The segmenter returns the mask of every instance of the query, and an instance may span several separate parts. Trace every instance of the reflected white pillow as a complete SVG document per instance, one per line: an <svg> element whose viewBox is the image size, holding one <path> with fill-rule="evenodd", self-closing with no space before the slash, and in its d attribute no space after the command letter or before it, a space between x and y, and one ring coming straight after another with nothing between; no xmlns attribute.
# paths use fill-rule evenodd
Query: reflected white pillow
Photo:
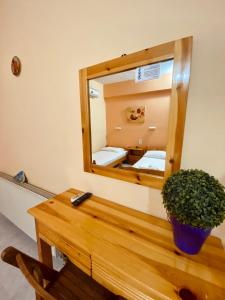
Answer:
<svg viewBox="0 0 225 300"><path fill-rule="evenodd" d="M153 158L161 159L165 159L166 157L166 151L152 150L147 151L144 155L144 157Z"/></svg>
<svg viewBox="0 0 225 300"><path fill-rule="evenodd" d="M104 147L100 150L103 151L107 151L111 152L120 153L126 151L122 148L114 147Z"/></svg>

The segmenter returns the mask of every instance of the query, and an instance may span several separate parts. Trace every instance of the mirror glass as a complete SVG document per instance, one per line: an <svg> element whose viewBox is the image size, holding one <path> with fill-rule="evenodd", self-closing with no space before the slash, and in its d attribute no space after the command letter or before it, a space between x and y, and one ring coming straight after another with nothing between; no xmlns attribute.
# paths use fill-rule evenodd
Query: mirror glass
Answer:
<svg viewBox="0 0 225 300"><path fill-rule="evenodd" d="M93 79L88 81L91 131L91 142L92 164L108 167L123 169L152 174L159 176L164 176L166 156L166 151L168 140L168 130L171 92L173 67L173 60L168 60L117 73Z"/></svg>

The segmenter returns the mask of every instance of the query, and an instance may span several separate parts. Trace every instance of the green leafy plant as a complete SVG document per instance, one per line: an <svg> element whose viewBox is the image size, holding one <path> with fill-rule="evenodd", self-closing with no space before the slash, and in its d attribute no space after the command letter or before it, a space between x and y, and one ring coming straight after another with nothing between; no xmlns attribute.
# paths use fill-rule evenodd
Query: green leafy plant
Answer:
<svg viewBox="0 0 225 300"><path fill-rule="evenodd" d="M165 183L162 191L164 208L165 207L169 216L174 216L181 224L189 224L195 227L198 227L206 229L215 227L222 223L225 218L225 194L224 187L216 178L201 170L191 169L189 170L181 170L169 177Z"/></svg>

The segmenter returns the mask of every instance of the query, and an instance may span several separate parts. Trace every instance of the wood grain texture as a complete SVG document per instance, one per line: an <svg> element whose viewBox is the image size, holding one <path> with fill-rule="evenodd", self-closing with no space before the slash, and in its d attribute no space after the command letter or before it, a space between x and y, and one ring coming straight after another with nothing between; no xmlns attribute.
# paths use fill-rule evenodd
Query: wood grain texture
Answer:
<svg viewBox="0 0 225 300"><path fill-rule="evenodd" d="M120 169L121 169L133 171L136 171L134 172L138 174L142 174L142 173L154 175L162 177L164 176L164 172L159 170L150 169L146 169L142 168L137 170L137 169L131 166L132 167L122 166L121 164ZM134 161L135 163L135 158Z"/></svg>
<svg viewBox="0 0 225 300"><path fill-rule="evenodd" d="M193 37L188 37L175 41L174 57L174 61L173 80L172 85L171 100L169 120L169 129L167 149L166 169L165 174L165 179L172 173L180 169L180 168L183 140L185 121L188 92L190 76L191 55L192 51L192 45Z"/></svg>
<svg viewBox="0 0 225 300"><path fill-rule="evenodd" d="M80 70L80 89L81 109L82 130L83 148L83 155L84 171L89 172L90 172L90 167L92 162L91 159L91 144L90 113L90 105L88 97L88 90L87 73L87 69L84 69ZM82 99L86 99L85 101Z"/></svg>
<svg viewBox="0 0 225 300"><path fill-rule="evenodd" d="M50 245L46 243L40 238L40 235L39 224L37 220L35 221L36 225L36 234L37 240L38 252L39 260L44 264L50 268L53 268L53 262L52 258L51 249Z"/></svg>
<svg viewBox="0 0 225 300"><path fill-rule="evenodd" d="M113 292L128 299L182 299L178 294L183 287L188 290L199 300L220 300L225 299L225 255L220 239L210 236L199 254L191 256L183 253L175 247L172 236L171 225L166 221L128 208L94 196L76 208L71 206L70 198L81 191L71 189L29 210L34 217L49 230L48 238L55 235L54 243L67 253L73 256L74 250L90 255L92 277ZM41 235L45 235L46 231L39 227Z"/></svg>
<svg viewBox="0 0 225 300"><path fill-rule="evenodd" d="M84 171L121 180L128 181L137 184L148 186L159 189L161 189L167 177L180 168L183 138L188 90L190 74L190 69L192 45L192 37L187 37L127 55L89 67L80 70L80 84L81 106L83 145ZM107 166L97 166L92 164L91 155L91 139L90 116L90 112L88 92L88 80L102 76L124 71L149 64L168 60L169 59L174 59L174 69L172 77L171 102L169 120L169 129L166 162L166 169L163 177L152 174L142 173L135 170L124 170Z"/></svg>
<svg viewBox="0 0 225 300"><path fill-rule="evenodd" d="M77 244L75 244L70 240L66 239L66 237L64 237L60 236L60 240L58 234L49 229L45 224L40 223L39 226L40 238L47 243L52 246L57 244L57 249L64 253L71 261L75 264L84 272L89 275L91 275L91 261L90 254L82 248L79 248Z"/></svg>
<svg viewBox="0 0 225 300"><path fill-rule="evenodd" d="M37 240L38 254L40 262L52 269L53 267L53 262L51 250L51 246L43 240L40 237L40 235L39 224L37 220L35 220L36 236ZM43 300L45 299L41 297L40 293L37 293L36 291L36 300Z"/></svg>
<svg viewBox="0 0 225 300"><path fill-rule="evenodd" d="M158 177L150 174L142 173L141 171L139 172L135 170L131 170L115 168L100 166L96 165L92 165L91 168L91 172L95 174L101 175L109 177L116 179L119 179L124 181L128 181L139 185L143 185L150 186L157 189L161 189L163 185L163 181L162 177Z"/></svg>
<svg viewBox="0 0 225 300"><path fill-rule="evenodd" d="M127 159L127 155L123 156L122 158L118 159L107 165L107 167L113 167L117 166L122 163ZM96 165L96 163L97 162L93 161L93 165Z"/></svg>
<svg viewBox="0 0 225 300"><path fill-rule="evenodd" d="M90 79L97 77L108 75L118 72L124 71L124 67L125 65L127 70L148 64L155 63L155 62L167 60L173 58L174 48L174 41L166 43L160 45L149 48L130 54L126 55L107 61L101 63L96 65L91 66L87 68L87 78Z"/></svg>

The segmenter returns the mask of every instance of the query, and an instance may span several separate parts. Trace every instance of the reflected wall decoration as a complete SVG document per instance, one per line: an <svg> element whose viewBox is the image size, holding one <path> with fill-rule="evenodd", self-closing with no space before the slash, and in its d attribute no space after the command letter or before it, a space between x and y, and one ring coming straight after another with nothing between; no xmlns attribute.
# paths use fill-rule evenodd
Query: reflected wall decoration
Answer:
<svg viewBox="0 0 225 300"><path fill-rule="evenodd" d="M132 106L127 108L127 121L130 123L144 123L145 121L145 107L143 106Z"/></svg>

